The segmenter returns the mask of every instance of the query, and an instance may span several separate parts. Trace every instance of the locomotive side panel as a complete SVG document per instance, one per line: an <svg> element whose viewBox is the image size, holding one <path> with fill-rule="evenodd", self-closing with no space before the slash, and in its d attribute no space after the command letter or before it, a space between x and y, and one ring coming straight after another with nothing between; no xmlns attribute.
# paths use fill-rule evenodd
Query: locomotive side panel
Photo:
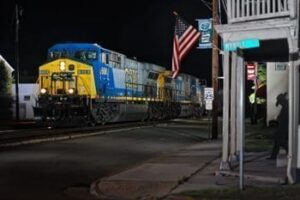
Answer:
<svg viewBox="0 0 300 200"><path fill-rule="evenodd" d="M125 57L124 55L116 52L101 48L101 53L100 72L99 77L97 81L98 89L99 87L99 92L104 98L106 100L118 99L119 97L123 97L125 94L125 71L124 67Z"/></svg>

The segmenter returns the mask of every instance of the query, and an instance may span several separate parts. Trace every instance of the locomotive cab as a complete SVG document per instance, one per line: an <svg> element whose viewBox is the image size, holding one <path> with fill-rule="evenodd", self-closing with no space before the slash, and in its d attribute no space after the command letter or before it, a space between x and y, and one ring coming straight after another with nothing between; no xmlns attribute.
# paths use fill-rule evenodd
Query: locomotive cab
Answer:
<svg viewBox="0 0 300 200"><path fill-rule="evenodd" d="M38 77L39 89L37 105L34 108L35 119L38 124L47 125L55 124L55 126L62 124L77 123L83 120L89 120L90 116L89 112L92 101L97 95L94 80L94 73L92 65L83 61L87 57L78 57L84 54L79 54L71 58L66 58L66 54L61 53L55 52L49 52L48 57L48 62L39 67L39 79Z"/></svg>

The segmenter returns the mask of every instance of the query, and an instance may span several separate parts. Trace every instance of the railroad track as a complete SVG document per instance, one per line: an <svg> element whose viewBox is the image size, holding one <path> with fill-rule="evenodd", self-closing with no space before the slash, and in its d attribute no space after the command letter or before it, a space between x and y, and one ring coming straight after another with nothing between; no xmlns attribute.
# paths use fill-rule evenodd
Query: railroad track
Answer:
<svg viewBox="0 0 300 200"><path fill-rule="evenodd" d="M22 129L12 130L6 130L0 131L0 148L7 147L13 147L28 144L40 143L42 142L63 140L76 138L83 137L106 134L107 133L116 132L120 129L131 129L150 126L154 126L159 123L159 124L164 123L170 123L170 121L162 121L156 122L150 121L152 122L138 122L116 123L112 124L100 125L92 127L86 127L64 128L45 128L38 127Z"/></svg>

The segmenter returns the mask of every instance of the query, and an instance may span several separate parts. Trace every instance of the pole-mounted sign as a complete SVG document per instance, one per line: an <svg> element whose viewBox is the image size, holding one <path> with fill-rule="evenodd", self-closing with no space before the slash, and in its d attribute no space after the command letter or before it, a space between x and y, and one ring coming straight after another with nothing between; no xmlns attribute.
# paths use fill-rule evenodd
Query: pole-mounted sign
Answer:
<svg viewBox="0 0 300 200"><path fill-rule="evenodd" d="M212 19L197 19L198 23L198 29L201 34L199 42L199 44L198 48L201 49L208 49L212 48Z"/></svg>
<svg viewBox="0 0 300 200"><path fill-rule="evenodd" d="M205 87L204 90L204 94L205 106L206 110L212 110L213 108L213 103L214 95L213 88L211 87Z"/></svg>
<svg viewBox="0 0 300 200"><path fill-rule="evenodd" d="M260 47L260 40L258 39L243 39L245 40L235 41L225 42L223 43L223 47L224 51L237 51L238 47L240 49L247 49Z"/></svg>

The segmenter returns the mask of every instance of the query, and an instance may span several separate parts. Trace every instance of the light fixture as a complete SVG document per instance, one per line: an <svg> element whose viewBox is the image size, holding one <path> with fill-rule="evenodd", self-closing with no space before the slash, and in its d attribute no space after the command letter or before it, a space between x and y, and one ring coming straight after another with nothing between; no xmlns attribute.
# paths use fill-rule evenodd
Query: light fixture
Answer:
<svg viewBox="0 0 300 200"><path fill-rule="evenodd" d="M47 93L47 89L43 88L40 90L41 94L46 94Z"/></svg>
<svg viewBox="0 0 300 200"><path fill-rule="evenodd" d="M70 94L74 94L75 90L73 88L69 88L71 89L68 89L68 93Z"/></svg>
<svg viewBox="0 0 300 200"><path fill-rule="evenodd" d="M59 68L62 72L63 71L66 69L66 63L63 61L62 60L59 64Z"/></svg>
<svg viewBox="0 0 300 200"><path fill-rule="evenodd" d="M75 67L73 64L70 64L68 67L69 72L70 71L74 71Z"/></svg>

